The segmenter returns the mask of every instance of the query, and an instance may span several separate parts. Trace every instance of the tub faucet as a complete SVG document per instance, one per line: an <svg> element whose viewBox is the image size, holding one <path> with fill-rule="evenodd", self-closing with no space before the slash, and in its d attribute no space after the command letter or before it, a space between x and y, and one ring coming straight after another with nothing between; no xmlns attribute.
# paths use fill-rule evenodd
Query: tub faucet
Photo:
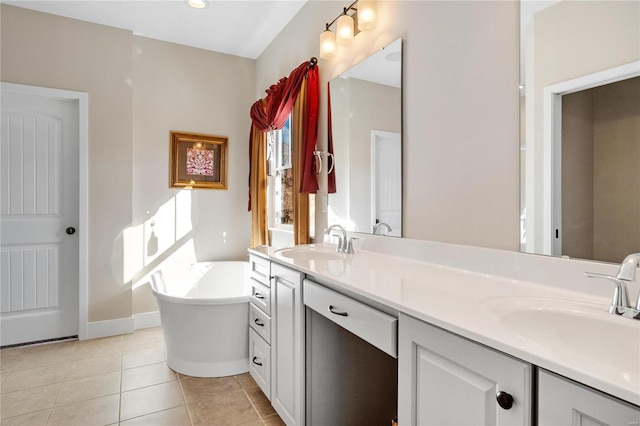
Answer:
<svg viewBox="0 0 640 426"><path fill-rule="evenodd" d="M348 238L346 231L341 225L335 224L325 229L325 235L331 235L331 231L336 230L340 231L341 235L335 235L338 237L338 241L337 252L344 253L353 253L352 240L355 238Z"/></svg>
<svg viewBox="0 0 640 426"><path fill-rule="evenodd" d="M373 227L373 231L371 232L375 235L377 233L378 229L383 228L383 231L390 232L392 231L392 229L387 223L383 222L377 222ZM384 235L386 234L381 234Z"/></svg>
<svg viewBox="0 0 640 426"><path fill-rule="evenodd" d="M635 281L636 268L640 265L640 253L635 253L627 256L621 264L616 277L604 274L585 272L586 276L592 278L603 278L613 282L616 286L611 304L608 311L612 314L629 318L640 320L640 294L639 292L635 308L629 304L627 295L628 291L625 282Z"/></svg>

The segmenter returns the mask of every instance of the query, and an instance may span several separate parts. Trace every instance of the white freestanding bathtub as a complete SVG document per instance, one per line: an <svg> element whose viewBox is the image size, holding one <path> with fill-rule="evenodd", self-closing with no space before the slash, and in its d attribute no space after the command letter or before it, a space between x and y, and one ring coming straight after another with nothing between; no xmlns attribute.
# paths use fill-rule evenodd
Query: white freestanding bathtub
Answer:
<svg viewBox="0 0 640 426"><path fill-rule="evenodd" d="M164 336L166 344L167 362L171 369L185 375L200 377L221 377L248 372L248 336L249 300L250 288L248 282L249 262L231 261L219 262L200 262L193 265L183 274L175 274L170 278L161 272L153 273L151 281L153 292L158 302Z"/></svg>

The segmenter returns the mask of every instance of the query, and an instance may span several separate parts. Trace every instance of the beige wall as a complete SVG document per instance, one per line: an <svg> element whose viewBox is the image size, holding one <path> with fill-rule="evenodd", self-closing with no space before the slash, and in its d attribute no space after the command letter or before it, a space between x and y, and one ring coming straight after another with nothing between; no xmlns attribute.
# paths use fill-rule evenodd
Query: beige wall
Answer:
<svg viewBox="0 0 640 426"><path fill-rule="evenodd" d="M138 259L132 270L134 281L134 313L157 310L155 299L149 290L147 274L155 268L166 268L176 262L200 260L246 260L251 217L247 210L248 143L247 136L250 128L249 107L255 100L255 61L247 59L140 37L133 37L133 114L134 118L133 175L133 224L135 239L132 258ZM169 134L171 130L208 134L228 137L228 190L182 190L169 188ZM154 256L145 251L150 237L150 220L154 221L154 236L158 238L158 251ZM173 232L177 221L178 229Z"/></svg>
<svg viewBox="0 0 640 426"><path fill-rule="evenodd" d="M326 148L326 87L327 81L398 37L402 37L404 61L403 76L404 221L406 237L514 250L518 250L519 186L518 89L519 11L518 2L378 1L379 23L375 30L358 34L350 46L339 50L335 59L319 60L321 83L321 105L319 131L319 148ZM257 60L257 94L311 56L318 56L318 38L325 22L330 22L344 7L344 3L311 0ZM320 230L326 226L326 217L317 214L316 227ZM326 179L323 175L321 189L326 194ZM317 197L317 211L321 211L321 197Z"/></svg>
<svg viewBox="0 0 640 426"><path fill-rule="evenodd" d="M132 191L132 64L130 32L8 6L3 4L1 8L1 80L6 82L87 92L89 99L89 225L88 285L88 321L98 321L131 316L131 283L124 275L123 233L131 223Z"/></svg>
<svg viewBox="0 0 640 426"><path fill-rule="evenodd" d="M250 215L246 212L247 197L249 108L255 99L255 61L133 36L131 32L8 6L2 4L2 44L1 81L87 92L89 96L89 249L88 317L89 322L125 318L133 314L156 310L156 304L147 284L148 272L176 261L245 259L249 238ZM228 189L181 191L168 188L169 130L205 133L229 137ZM146 251L153 219L159 249L152 255Z"/></svg>

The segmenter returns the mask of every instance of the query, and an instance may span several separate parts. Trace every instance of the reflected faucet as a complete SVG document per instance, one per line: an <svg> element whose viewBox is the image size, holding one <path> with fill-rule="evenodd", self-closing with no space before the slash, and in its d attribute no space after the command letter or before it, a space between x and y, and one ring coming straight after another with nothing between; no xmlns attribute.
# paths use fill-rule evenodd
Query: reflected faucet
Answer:
<svg viewBox="0 0 640 426"><path fill-rule="evenodd" d="M384 228L383 230L387 232L392 232L392 229L387 223L383 222L378 222L373 226L373 230L372 232L374 235L377 234L378 229L380 228ZM386 234L381 234L384 235Z"/></svg>
<svg viewBox="0 0 640 426"><path fill-rule="evenodd" d="M335 229L339 230L342 235L336 235L338 238L338 243L336 251L342 253L347 253L351 254L353 251L352 240L356 238L348 238L346 231L342 226L337 224L334 224L325 229L325 235L331 235L331 231Z"/></svg>
<svg viewBox="0 0 640 426"><path fill-rule="evenodd" d="M640 291L639 293L635 308L629 304L627 295L628 291L625 282L635 281L636 268L640 266L640 253L635 253L627 256L621 264L616 277L604 274L585 272L586 276L592 278L603 278L613 282L616 286L611 304L608 311L612 314L629 318L640 320Z"/></svg>

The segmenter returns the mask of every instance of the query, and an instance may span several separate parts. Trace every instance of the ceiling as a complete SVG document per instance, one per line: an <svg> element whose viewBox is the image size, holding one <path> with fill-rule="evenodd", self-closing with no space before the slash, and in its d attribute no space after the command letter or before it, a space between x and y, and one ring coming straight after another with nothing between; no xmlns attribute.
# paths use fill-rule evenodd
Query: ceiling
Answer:
<svg viewBox="0 0 640 426"><path fill-rule="evenodd" d="M49 0L45 1L27 0L1 0L6 4L114 27L130 30L136 35L248 58L256 59L302 7L307 0L209 0L208 8L194 9L182 0L77 0L69 1Z"/></svg>

